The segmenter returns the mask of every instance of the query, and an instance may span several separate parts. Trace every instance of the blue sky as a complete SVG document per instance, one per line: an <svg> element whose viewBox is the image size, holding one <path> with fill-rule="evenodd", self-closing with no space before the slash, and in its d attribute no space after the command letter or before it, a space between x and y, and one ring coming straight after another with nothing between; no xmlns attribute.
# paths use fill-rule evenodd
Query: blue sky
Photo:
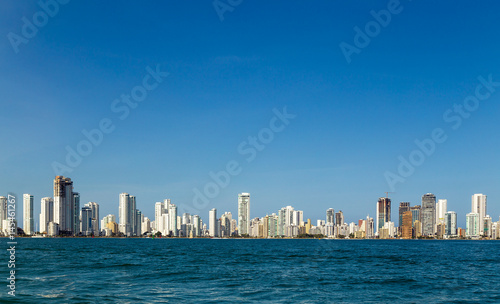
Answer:
<svg viewBox="0 0 500 304"><path fill-rule="evenodd" d="M394 185L392 213L396 214L400 200L420 204L421 195L429 192L448 200L448 209L458 212L460 226L464 226L472 193L488 194L488 213L497 221L500 214L497 152L500 146L497 134L500 88L483 101L455 131L442 115L475 93L479 76L500 81L500 44L497 38L499 3L494 1L471 2L459 1L401 1L398 14L392 14L390 22L347 62L339 46L342 41L354 46L355 26L364 29L366 24L375 20L370 11L387 10L389 1L246 1L224 13L222 22L211 1L127 2L72 1L59 7L59 11L25 44L19 44L17 54L8 37L9 33L22 35L23 17L30 21L42 8L34 2L2 1L0 5L0 85L1 120L0 193L32 193L35 197L35 218L37 222L42 197L53 196L54 162L65 163L66 146L74 148L85 138L81 131L97 128L102 119L109 118L115 127L69 175L83 202L95 201L101 205L101 217L109 213L118 215L118 193L127 192L136 196L138 208L153 220L155 202L168 198L186 209L193 206L193 188L201 189L211 181L209 173L223 170L229 161L236 160L242 168L209 204L195 210L206 222L210 208L237 213L237 193L251 192L251 217L263 216L289 204L304 212L304 218L324 219L327 207L343 211L348 222L375 215L375 202L391 188L383 175L388 171L397 173L400 155L407 158L417 147L413 141L430 138L433 129L442 128L447 137L404 182ZM148 66L154 69L158 65L169 74L123 121L111 108L113 101L142 83ZM275 108L297 115L250 163L238 151L238 145L268 126Z"/></svg>

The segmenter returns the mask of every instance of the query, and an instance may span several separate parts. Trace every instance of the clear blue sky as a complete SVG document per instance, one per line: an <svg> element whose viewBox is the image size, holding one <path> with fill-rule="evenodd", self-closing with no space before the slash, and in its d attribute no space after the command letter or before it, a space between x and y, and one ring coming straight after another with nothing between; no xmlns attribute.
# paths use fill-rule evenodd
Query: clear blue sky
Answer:
<svg viewBox="0 0 500 304"><path fill-rule="evenodd" d="M400 200L420 204L421 196L429 191L448 200L448 209L458 212L460 226L464 226L466 213L470 211L472 193L488 194L488 212L496 222L500 214L498 115L500 111L500 86L455 131L442 115L474 93L481 75L500 82L499 2L493 1L401 1L402 12L392 14L391 21L347 62L339 46L344 41L354 46L355 27L363 28L375 19L369 11L387 9L388 1L244 1L220 19L211 1L128 2L72 1L65 5L25 44L19 44L17 54L9 39L9 32L22 36L23 16L30 20L42 9L35 2L0 1L0 138L3 148L0 154L0 195L30 193L35 196L35 218L38 222L41 197L53 196L54 162L65 163L66 146L74 148L85 138L81 131L95 129L103 118L109 118L115 127L72 172L63 175L71 177L82 202L95 201L101 205L100 215L117 214L119 193L126 192L136 196L138 209L154 220L154 202L169 198L177 205L192 206L193 188L201 189L211 180L208 172L224 170L228 161L236 160L242 169L219 194L197 212L206 222L210 208L237 213L237 193L251 192L251 217L265 216L288 204L303 211L305 218L324 219L327 207L343 211L348 222L375 215L375 202L391 189L383 175L388 171L397 173L399 154L406 158L416 147L414 140L428 138L435 128L442 128L448 137L403 183L397 183L392 194L394 222ZM122 120L110 109L113 101L140 84L147 73L146 68L157 66L171 74ZM274 109L284 108L297 116L249 163L238 151L238 145L269 125Z"/></svg>

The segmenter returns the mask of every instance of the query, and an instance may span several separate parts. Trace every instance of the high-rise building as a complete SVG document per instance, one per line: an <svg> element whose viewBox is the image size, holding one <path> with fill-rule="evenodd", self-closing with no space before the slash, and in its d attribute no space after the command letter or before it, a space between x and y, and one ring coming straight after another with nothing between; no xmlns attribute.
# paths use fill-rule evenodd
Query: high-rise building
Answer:
<svg viewBox="0 0 500 304"><path fill-rule="evenodd" d="M87 236L92 234L93 230L92 225L92 208L86 205L81 209L81 216L80 214L81 221L81 225L80 230L82 234L83 235Z"/></svg>
<svg viewBox="0 0 500 304"><path fill-rule="evenodd" d="M415 221L417 221L417 220L421 222L421 206L419 205L414 206L410 207L410 211L412 211L412 225L414 226Z"/></svg>
<svg viewBox="0 0 500 304"><path fill-rule="evenodd" d="M91 210L91 223L92 231L94 235L99 235L100 229L99 224L99 204L98 204L95 202L90 202L86 204L83 206L89 207Z"/></svg>
<svg viewBox="0 0 500 304"><path fill-rule="evenodd" d="M209 211L209 235L212 237L218 237L218 225L217 212L216 208L214 208Z"/></svg>
<svg viewBox="0 0 500 304"><path fill-rule="evenodd" d="M421 216L422 228L422 236L432 236L435 234L436 212L436 198L434 194L428 193L422 196Z"/></svg>
<svg viewBox="0 0 500 304"><path fill-rule="evenodd" d="M164 205L164 203L160 202L156 202L155 207L155 223L156 227L155 228L156 230L161 232L164 230L162 217L165 212Z"/></svg>
<svg viewBox="0 0 500 304"><path fill-rule="evenodd" d="M80 196L78 192L73 192L72 194L73 216L73 227L72 231L74 235L78 235L80 231Z"/></svg>
<svg viewBox="0 0 500 304"><path fill-rule="evenodd" d="M80 224L79 221L79 197L77 193L73 193L73 183L70 178L62 176L56 176L54 180L54 223L58 224L58 232L66 234L78 234Z"/></svg>
<svg viewBox="0 0 500 304"><path fill-rule="evenodd" d="M34 227L33 202L34 198L33 195L27 194L23 194L23 227L25 234L29 235L33 235L34 233Z"/></svg>
<svg viewBox="0 0 500 304"><path fill-rule="evenodd" d="M477 213L479 216L479 229L480 235L484 235L484 218L486 214L487 204L487 196L482 194L476 194L472 195L472 204L471 213Z"/></svg>
<svg viewBox="0 0 500 304"><path fill-rule="evenodd" d="M242 235L249 234L250 228L250 194L248 193L240 193L242 194L238 194L238 231L239 235Z"/></svg>
<svg viewBox="0 0 500 304"><path fill-rule="evenodd" d="M447 211L447 200L445 199L439 199L437 203L436 204L436 225L445 223L445 214Z"/></svg>
<svg viewBox="0 0 500 304"><path fill-rule="evenodd" d="M137 236L141 236L142 234L142 222L143 216L141 211L137 209L135 209L135 235Z"/></svg>
<svg viewBox="0 0 500 304"><path fill-rule="evenodd" d="M134 226L134 220L136 215L135 208L135 197L132 196L133 200L128 193L121 193L119 197L119 232L123 233L126 236L132 236L134 231L133 224Z"/></svg>
<svg viewBox="0 0 500 304"><path fill-rule="evenodd" d="M116 219L115 215L110 214L106 216L101 220L101 229L103 230L108 227L108 223L116 223Z"/></svg>
<svg viewBox="0 0 500 304"><path fill-rule="evenodd" d="M400 202L399 207L399 223L398 221L399 226L397 227L402 227L403 225L403 215L405 212L410 210L410 203L408 202Z"/></svg>
<svg viewBox="0 0 500 304"><path fill-rule="evenodd" d="M373 238L375 233L374 221L373 218L369 217L369 215L368 215L365 222L365 237L368 238Z"/></svg>
<svg viewBox="0 0 500 304"><path fill-rule="evenodd" d="M339 212L335 213L335 224L338 226L340 226L344 224L344 216L342 211L340 210Z"/></svg>
<svg viewBox="0 0 500 304"><path fill-rule="evenodd" d="M408 210L403 213L402 218L402 230L401 228L402 234L402 238L407 239L411 239L413 236L413 230L412 211Z"/></svg>
<svg viewBox="0 0 500 304"><path fill-rule="evenodd" d="M168 225L167 229L169 234L171 234L173 236L178 236L177 221L177 207L175 204L171 204L169 199L168 212L168 219L169 217Z"/></svg>
<svg viewBox="0 0 500 304"><path fill-rule="evenodd" d="M383 227L386 222L391 221L391 202L390 198L386 197L380 197L378 201L376 207L376 233L378 236L379 229Z"/></svg>
<svg viewBox="0 0 500 304"><path fill-rule="evenodd" d="M326 212L326 222L328 225L328 223L332 224L336 223L334 221L335 217L335 213L333 208L329 208Z"/></svg>
<svg viewBox="0 0 500 304"><path fill-rule="evenodd" d="M422 236L422 224L420 220L417 220L413 222L413 226L415 237L417 237L417 238Z"/></svg>
<svg viewBox="0 0 500 304"><path fill-rule="evenodd" d="M490 238L492 234L492 218L488 215L487 214L484 218L483 223L483 236L486 237Z"/></svg>
<svg viewBox="0 0 500 304"><path fill-rule="evenodd" d="M0 197L0 232L2 232L3 228L3 221L6 220L7 220L7 197L1 196Z"/></svg>
<svg viewBox="0 0 500 304"><path fill-rule="evenodd" d="M448 237L452 236L452 237L457 235L457 213L453 211L449 211L445 213L445 226L446 234Z"/></svg>
<svg viewBox="0 0 500 304"><path fill-rule="evenodd" d="M480 228L479 213L471 213L473 212L466 214L466 237L474 238L478 238L480 235Z"/></svg>
<svg viewBox="0 0 500 304"><path fill-rule="evenodd" d="M286 208L284 207L278 211L278 224L277 222L278 236L280 236L281 237L285 235L286 215Z"/></svg>
<svg viewBox="0 0 500 304"><path fill-rule="evenodd" d="M54 220L54 203L52 198L50 197L45 197L41 199L41 208L39 226L40 233L48 233L48 226L49 222L53 222Z"/></svg>
<svg viewBox="0 0 500 304"><path fill-rule="evenodd" d="M221 226L220 236L223 237L227 237L231 236L231 228L232 216L231 212L226 212L221 216L220 220Z"/></svg>

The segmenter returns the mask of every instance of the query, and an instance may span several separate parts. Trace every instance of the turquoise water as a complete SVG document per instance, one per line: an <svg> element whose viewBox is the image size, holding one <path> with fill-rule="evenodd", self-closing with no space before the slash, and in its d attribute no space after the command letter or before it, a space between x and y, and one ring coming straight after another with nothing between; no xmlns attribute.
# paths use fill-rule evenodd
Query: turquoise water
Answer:
<svg viewBox="0 0 500 304"><path fill-rule="evenodd" d="M7 295L7 284L3 285L0 299L1 303L160 303L164 302L227 303L275 302L280 303L359 303L363 302L384 303L444 303L455 302L500 303L500 241L326 240L262 240L158 239L18 239L16 258L16 300ZM8 275L6 250L3 250L3 261L0 270L5 279ZM7 239L1 239L0 246L7 248Z"/></svg>

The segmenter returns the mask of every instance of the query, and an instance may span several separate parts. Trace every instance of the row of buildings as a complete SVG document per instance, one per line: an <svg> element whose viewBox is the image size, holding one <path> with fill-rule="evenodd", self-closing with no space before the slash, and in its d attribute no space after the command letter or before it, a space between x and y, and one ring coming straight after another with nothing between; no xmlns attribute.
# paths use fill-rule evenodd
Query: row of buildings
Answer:
<svg viewBox="0 0 500 304"><path fill-rule="evenodd" d="M36 232L49 235L88 236L139 236L151 234L174 237L224 237L243 236L265 238L284 237L288 238L316 236L335 238L455 238L459 237L472 238L491 238L495 239L500 237L500 222L493 222L491 217L487 214L487 196L482 194L472 194L471 212L466 215L466 229L457 227L457 213L448 209L447 199L436 200L436 195L429 193L423 194L420 205L411 206L410 202L399 202L398 226L391 219L391 200L388 196L379 198L376 204L376 215L374 219L369 216L356 222L345 223L343 211L327 210L325 220L318 220L313 224L310 219L305 220L303 210L296 210L291 206L284 207L276 212L260 218L250 218L250 193L238 193L238 215L235 219L230 212L224 212L219 218L215 208L209 211L208 225L204 223L199 215L192 215L188 213L178 214L177 206L168 199L155 204L155 217L153 222L137 209L135 196L125 193L119 194L118 221L112 213L99 220L99 205L95 202L89 202L80 209L80 194L74 191L72 179L62 176L56 176L54 180L54 197L45 197L41 199L41 211L39 217L39 227L35 228L33 211L34 197L29 194L23 194L23 229L25 234L32 235ZM7 216L7 198L0 196L0 232L5 234L10 226Z"/></svg>

